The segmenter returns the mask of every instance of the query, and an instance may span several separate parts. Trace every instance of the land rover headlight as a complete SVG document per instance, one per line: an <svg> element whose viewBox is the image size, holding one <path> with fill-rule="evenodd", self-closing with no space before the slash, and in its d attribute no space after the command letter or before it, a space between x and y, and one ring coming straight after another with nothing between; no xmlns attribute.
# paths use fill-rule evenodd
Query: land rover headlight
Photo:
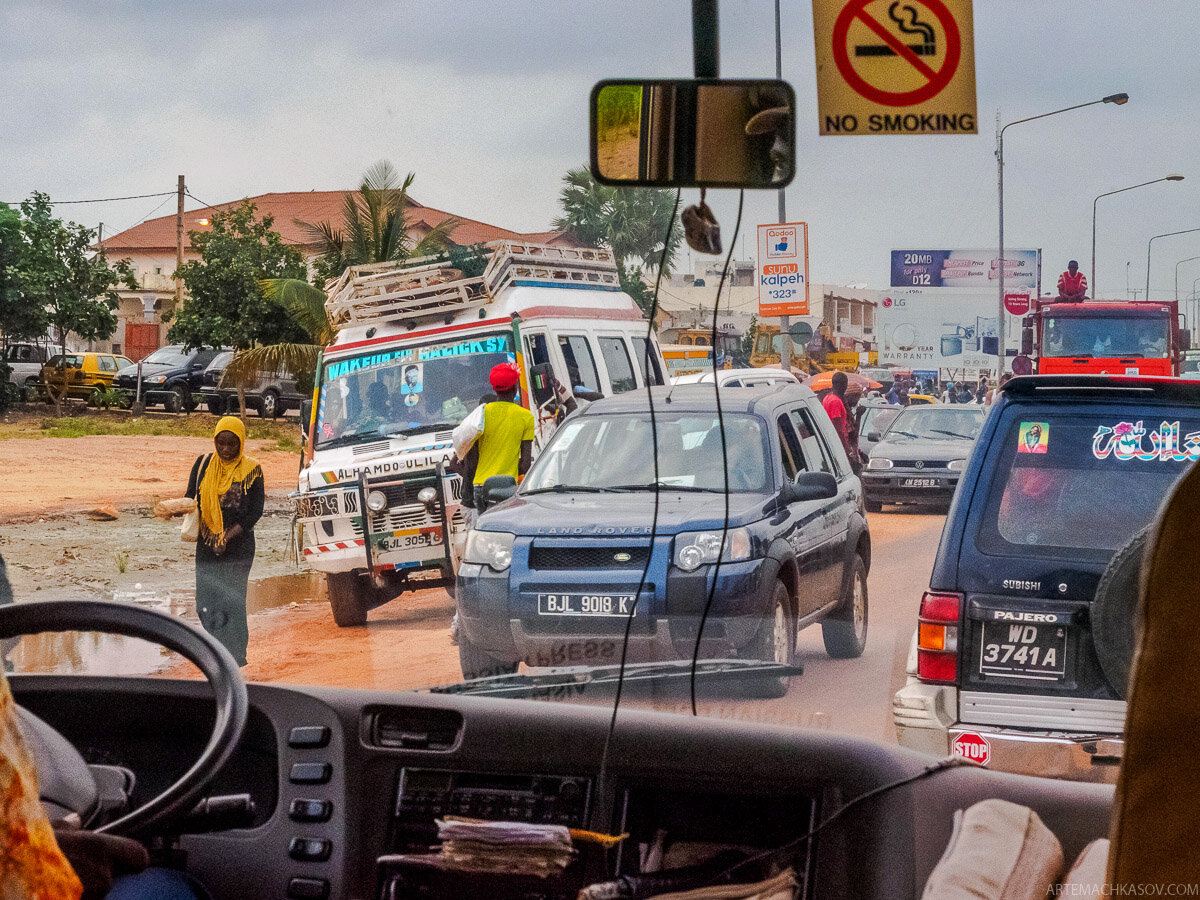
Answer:
<svg viewBox="0 0 1200 900"><path fill-rule="evenodd" d="M430 486L428 486L421 489L417 495L417 500L422 503L427 505L432 504L436 500L437 494L436 489Z"/></svg>
<svg viewBox="0 0 1200 900"><path fill-rule="evenodd" d="M488 566L496 571L504 571L511 565L513 544L516 536L510 533L473 530L468 533L463 559L463 562Z"/></svg>
<svg viewBox="0 0 1200 900"><path fill-rule="evenodd" d="M674 564L681 570L690 572L705 564L715 563L719 557L723 534L719 531L689 532L679 534L675 539ZM725 562L750 559L751 554L751 543L749 533L744 527L728 530L725 536L725 552L720 558Z"/></svg>
<svg viewBox="0 0 1200 900"><path fill-rule="evenodd" d="M965 459L957 459L949 461L947 468L952 471L962 471L965 469L966 461Z"/></svg>
<svg viewBox="0 0 1200 900"><path fill-rule="evenodd" d="M871 457L868 462L867 467L868 470L882 470L892 468L894 464L891 459L883 457Z"/></svg>
<svg viewBox="0 0 1200 900"><path fill-rule="evenodd" d="M368 493L366 500L366 504L369 510L376 513L381 512L387 507L387 499L385 494L381 491L373 490Z"/></svg>

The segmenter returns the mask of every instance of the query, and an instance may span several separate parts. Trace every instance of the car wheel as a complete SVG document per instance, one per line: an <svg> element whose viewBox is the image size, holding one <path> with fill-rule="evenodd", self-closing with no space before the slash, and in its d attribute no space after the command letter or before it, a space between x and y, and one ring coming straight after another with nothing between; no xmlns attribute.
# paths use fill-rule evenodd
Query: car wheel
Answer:
<svg viewBox="0 0 1200 900"><path fill-rule="evenodd" d="M279 406L280 398L278 393L273 390L269 389L263 392L260 402L259 409L259 415L264 418L273 419L279 415Z"/></svg>
<svg viewBox="0 0 1200 900"><path fill-rule="evenodd" d="M223 399L218 396L208 396L205 401L208 412L213 415L220 416L224 414L226 405Z"/></svg>
<svg viewBox="0 0 1200 900"><path fill-rule="evenodd" d="M882 512L883 504L881 501L866 499L865 498L864 503L866 511L872 513L878 513Z"/></svg>
<svg viewBox="0 0 1200 900"><path fill-rule="evenodd" d="M465 680L482 677L511 674L517 670L519 662L513 661L498 659L472 643L460 630L458 637L458 648L462 675Z"/></svg>
<svg viewBox="0 0 1200 900"><path fill-rule="evenodd" d="M860 657L866 645L868 626L868 595L866 566L861 556L856 553L849 588L849 595L834 616L822 621L822 635L827 654L833 659L847 659Z"/></svg>
<svg viewBox="0 0 1200 900"><path fill-rule="evenodd" d="M169 390L163 403L165 410L175 414L183 411L190 400L190 393L187 388L181 385L176 385Z"/></svg>
<svg viewBox="0 0 1200 900"><path fill-rule="evenodd" d="M774 590L770 614L748 649L747 658L775 662L791 666L793 659L796 633L795 622L790 611L790 600L786 586L777 580ZM751 696L761 698L779 698L785 696L790 686L791 676L764 677L758 676L746 679L744 691Z"/></svg>
<svg viewBox="0 0 1200 900"><path fill-rule="evenodd" d="M1093 642L1101 668L1106 680L1118 697L1125 699L1136 638L1140 624L1137 620L1142 563L1150 530L1148 526L1136 534L1120 549L1115 553L1100 579L1090 610Z"/></svg>
<svg viewBox="0 0 1200 900"><path fill-rule="evenodd" d="M366 625L367 613L371 605L370 600L371 592L370 587L364 578L353 572L326 573L326 587L335 623L340 627L352 627Z"/></svg>

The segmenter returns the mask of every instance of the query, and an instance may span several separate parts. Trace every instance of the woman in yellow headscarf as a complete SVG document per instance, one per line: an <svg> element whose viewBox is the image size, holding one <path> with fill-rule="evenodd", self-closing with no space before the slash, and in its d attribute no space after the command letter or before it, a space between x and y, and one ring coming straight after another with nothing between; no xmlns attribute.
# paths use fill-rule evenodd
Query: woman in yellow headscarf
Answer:
<svg viewBox="0 0 1200 900"><path fill-rule="evenodd" d="M228 649L240 666L245 666L248 635L246 601L248 580L255 551L253 528L263 512L265 496L261 466L253 459L244 455L245 429L238 417L226 416L218 421L214 434L215 453L202 456L196 460L190 475L187 497L196 498L200 512L199 538L196 544L196 609L202 625Z"/></svg>

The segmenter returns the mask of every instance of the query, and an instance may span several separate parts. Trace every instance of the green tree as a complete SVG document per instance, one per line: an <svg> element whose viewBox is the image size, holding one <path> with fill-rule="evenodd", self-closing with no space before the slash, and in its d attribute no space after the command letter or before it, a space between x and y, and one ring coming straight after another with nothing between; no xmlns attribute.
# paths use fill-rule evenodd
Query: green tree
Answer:
<svg viewBox="0 0 1200 900"><path fill-rule="evenodd" d="M563 214L554 220L553 227L571 232L574 238L587 246L607 248L612 252L620 274L622 287L648 313L653 292L645 282L646 273L654 273L663 257L664 241L667 250L662 273L665 278L671 276L674 256L682 240L681 226L671 220L676 198L671 190L598 185L587 168L571 170L564 176L560 202Z"/></svg>
<svg viewBox="0 0 1200 900"><path fill-rule="evenodd" d="M106 339L114 331L117 321L115 313L119 299L115 287L122 282L132 288L137 286L127 259L110 267L103 251L91 255L90 249L96 232L76 223L65 222L53 216L49 196L35 191L30 199L21 204L23 247L17 273L19 302L24 305L22 330L29 335L43 332L48 324L60 334L61 348L65 354L67 333L74 333L84 340Z"/></svg>
<svg viewBox="0 0 1200 900"><path fill-rule="evenodd" d="M48 324L45 311L23 301L20 286L20 275L24 256L25 246L20 212L0 203L0 329L6 341L31 338L43 334Z"/></svg>
<svg viewBox="0 0 1200 900"><path fill-rule="evenodd" d="M318 282L323 283L342 274L350 266L394 261L399 263L423 256L440 256L469 276L481 274L486 262L482 246L456 247L449 239L460 221L450 217L418 239L411 232L405 209L409 203L407 191L416 176L410 172L402 182L391 163L384 161L376 164L365 173L358 192L346 193L341 228L328 223L299 223L325 248L313 266ZM332 343L337 334L325 309L326 293L301 279L267 278L260 281L260 291L298 328L301 338L261 345L238 355L226 371L234 380L245 379L255 370L288 371L303 383L313 376L320 348Z"/></svg>
<svg viewBox="0 0 1200 900"><path fill-rule="evenodd" d="M411 227L407 217L408 191L416 175L411 172L402 180L390 161L379 161L365 173L358 191L345 194L341 227L326 222L310 223L297 221L323 248L313 268L319 284L339 276L350 266L392 261L403 262L409 259L441 253L450 245L450 236L460 222L451 216L417 239L410 232Z"/></svg>
<svg viewBox="0 0 1200 900"><path fill-rule="evenodd" d="M303 331L275 302L265 297L258 286L261 279L280 278L305 279L306 267L298 247L287 245L273 227L273 216L256 217L253 203L245 200L239 207L212 215L209 230L189 232L189 240L201 258L187 263L178 269L190 296L181 309L175 311L168 335L170 341L193 347L230 347L242 351L257 345L297 341L304 337Z"/></svg>

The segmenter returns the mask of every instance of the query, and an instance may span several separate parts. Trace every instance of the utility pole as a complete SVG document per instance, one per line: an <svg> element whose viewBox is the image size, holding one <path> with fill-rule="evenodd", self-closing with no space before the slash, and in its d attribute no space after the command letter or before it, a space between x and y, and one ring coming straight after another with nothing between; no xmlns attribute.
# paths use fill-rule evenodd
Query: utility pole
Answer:
<svg viewBox="0 0 1200 900"><path fill-rule="evenodd" d="M790 331L790 316L781 316L780 321L780 342L781 368L789 373L791 369L792 347L792 341ZM776 73L776 79L782 80L780 0L775 0ZM787 223L786 212L785 191L782 187L778 192L778 212L780 225Z"/></svg>
<svg viewBox="0 0 1200 900"><path fill-rule="evenodd" d="M184 262L184 236L183 223L185 192L185 176L179 174L177 188L177 266L175 274L175 307L177 311L181 308L183 296L183 283L180 272Z"/></svg>

